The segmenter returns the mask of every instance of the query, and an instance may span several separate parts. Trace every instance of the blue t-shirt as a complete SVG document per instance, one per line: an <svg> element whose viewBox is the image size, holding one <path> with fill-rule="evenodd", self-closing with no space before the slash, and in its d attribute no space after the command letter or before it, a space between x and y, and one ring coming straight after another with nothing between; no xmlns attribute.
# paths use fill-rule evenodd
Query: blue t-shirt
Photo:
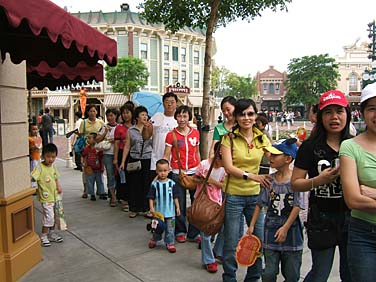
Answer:
<svg viewBox="0 0 376 282"><path fill-rule="evenodd" d="M268 207L265 219L264 234L264 248L267 249L279 251L297 251L303 249L303 238L302 227L299 216L296 219L289 229L285 242L281 243L275 242L275 234L280 227L286 222L294 206L297 207L304 208L304 192L293 192L291 188L291 183L290 181L282 183L276 182L275 178L275 174L272 174L273 180L270 189L262 189L258 197L257 204L261 207Z"/></svg>
<svg viewBox="0 0 376 282"><path fill-rule="evenodd" d="M179 196L179 191L176 186L174 181L170 179L166 180L168 181L162 182L158 180L152 182L151 187L147 196L148 199L153 199L155 202L154 206L155 210L163 214L164 218L170 218L175 216L175 210L174 199Z"/></svg>

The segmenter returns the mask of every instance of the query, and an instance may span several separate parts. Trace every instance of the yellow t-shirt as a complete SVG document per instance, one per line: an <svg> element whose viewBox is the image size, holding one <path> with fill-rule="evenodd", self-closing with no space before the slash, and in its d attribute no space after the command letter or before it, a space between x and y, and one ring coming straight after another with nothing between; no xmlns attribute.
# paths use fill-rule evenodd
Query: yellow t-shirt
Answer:
<svg viewBox="0 0 376 282"><path fill-rule="evenodd" d="M238 168L249 173L258 174L260 163L264 153L263 148L267 146L272 146L267 136L255 127L253 127L253 131L254 137L251 146L248 146L247 142L237 128L234 133L233 141L232 158L233 165ZM242 178L231 176L230 177L227 193L234 195L242 195L246 196L253 195L258 195L260 191L260 184L252 180L245 180ZM231 149L230 136L228 134L224 136L221 144L225 147ZM227 184L227 179L223 182Z"/></svg>
<svg viewBox="0 0 376 282"><path fill-rule="evenodd" d="M84 133L86 137L89 133L95 132L93 133L98 133L100 129L104 126L104 122L102 120L98 119L97 119L94 121L93 122L88 119L86 119L81 122L79 130L79 133ZM83 132L84 130L84 126L85 128L85 132Z"/></svg>
<svg viewBox="0 0 376 282"><path fill-rule="evenodd" d="M59 174L54 164L50 166L47 166L40 162L34 169L31 174L32 178L37 182L38 186L37 192L38 200L43 203L50 203L56 201L58 195L57 190L56 180L59 178Z"/></svg>

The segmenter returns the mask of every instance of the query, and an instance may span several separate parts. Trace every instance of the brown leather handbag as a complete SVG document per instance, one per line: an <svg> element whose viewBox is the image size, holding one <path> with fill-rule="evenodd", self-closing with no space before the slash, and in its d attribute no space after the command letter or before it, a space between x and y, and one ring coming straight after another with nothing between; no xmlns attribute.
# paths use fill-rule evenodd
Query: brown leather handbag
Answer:
<svg viewBox="0 0 376 282"><path fill-rule="evenodd" d="M224 222L225 212L225 201L230 175L227 176L227 179L225 191L225 195L221 205L211 200L208 195L207 188L207 183L215 162L219 154L220 147L218 147L213 160L211 164L208 172L206 176L201 190L195 199L193 203L187 210L187 217L189 222L200 230L209 235L213 235L217 234L220 230Z"/></svg>
<svg viewBox="0 0 376 282"><path fill-rule="evenodd" d="M200 179L194 176L190 176L186 174L182 171L182 168L180 160L180 156L178 147L177 143L177 139L176 135L174 131L172 131L174 146L176 153L178 161L179 173L179 182L183 188L185 188L189 190L195 190L197 185L197 184L201 183Z"/></svg>

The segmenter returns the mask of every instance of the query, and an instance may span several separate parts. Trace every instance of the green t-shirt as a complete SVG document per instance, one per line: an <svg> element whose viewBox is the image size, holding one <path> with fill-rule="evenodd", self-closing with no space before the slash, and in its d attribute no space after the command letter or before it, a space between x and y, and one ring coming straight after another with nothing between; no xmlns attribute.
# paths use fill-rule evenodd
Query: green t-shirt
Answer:
<svg viewBox="0 0 376 282"><path fill-rule="evenodd" d="M213 140L218 141L219 141L221 137L229 132L226 128L225 125L224 121L223 123L217 124L215 128L214 127Z"/></svg>
<svg viewBox="0 0 376 282"><path fill-rule="evenodd" d="M365 150L358 144L354 140L350 139L342 142L339 153L340 156L346 156L356 161L356 163L358 180L360 185L365 185L376 189L376 155L370 153ZM352 216L369 222L376 225L376 213L369 213L364 211L358 210L353 209L351 213Z"/></svg>
<svg viewBox="0 0 376 282"><path fill-rule="evenodd" d="M31 174L32 178L37 182L38 186L37 192L38 200L42 203L50 203L55 202L58 196L57 189L56 180L58 179L59 175L55 165L47 166L40 162L34 169Z"/></svg>
<svg viewBox="0 0 376 282"><path fill-rule="evenodd" d="M242 136L237 128L234 133L237 137L232 138L233 142L232 157L232 161L234 166L240 169L254 174L258 174L261 160L264 154L263 148L271 145L268 137L255 127L253 127L253 132L254 136L251 147L249 147L246 141ZM252 180L246 180L232 176L230 178L227 193L234 195L258 195L260 191L260 184ZM231 148L230 135L225 135L221 144L227 148ZM226 183L226 179L224 183Z"/></svg>

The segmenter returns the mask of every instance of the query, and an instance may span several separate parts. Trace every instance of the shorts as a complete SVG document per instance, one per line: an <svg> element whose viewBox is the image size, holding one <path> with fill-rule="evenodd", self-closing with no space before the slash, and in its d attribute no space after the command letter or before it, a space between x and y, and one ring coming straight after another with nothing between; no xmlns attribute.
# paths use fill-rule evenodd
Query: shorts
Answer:
<svg viewBox="0 0 376 282"><path fill-rule="evenodd" d="M43 215L42 223L44 227L54 227L55 223L55 214L54 209L55 203L51 202L53 203L42 203Z"/></svg>

